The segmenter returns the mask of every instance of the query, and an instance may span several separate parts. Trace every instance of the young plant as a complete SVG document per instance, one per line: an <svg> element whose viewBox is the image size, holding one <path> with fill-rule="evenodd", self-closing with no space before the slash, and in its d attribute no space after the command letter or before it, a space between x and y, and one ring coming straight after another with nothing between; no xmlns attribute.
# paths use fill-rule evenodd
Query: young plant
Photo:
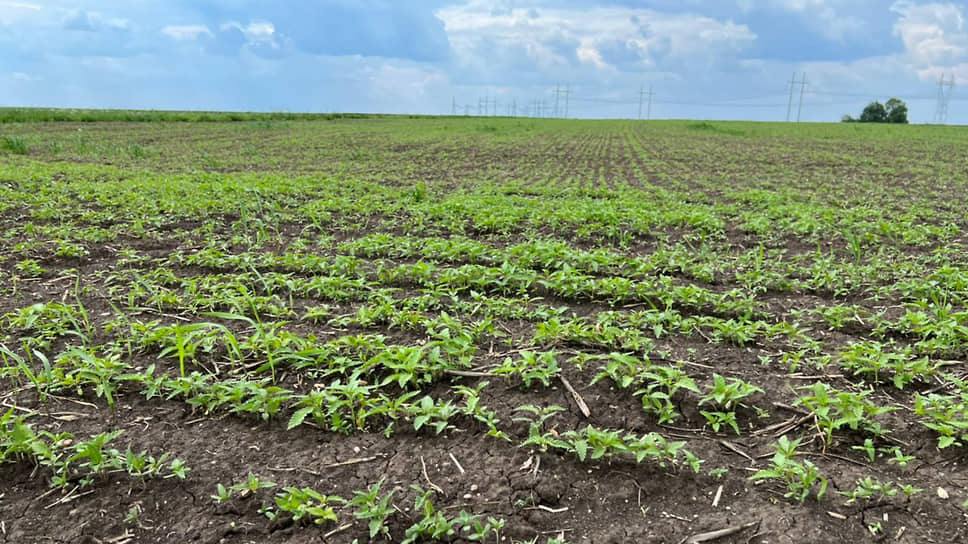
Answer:
<svg viewBox="0 0 968 544"><path fill-rule="evenodd" d="M837 390L822 382L817 382L813 385L799 388L813 393L800 395L794 404L804 406L817 417L820 427L824 432L825 446L829 446L834 432L844 427L854 430L862 430L877 436L887 433L874 419L878 416L896 410L892 407L878 406L866 398L873 392L869 390L859 393Z"/></svg>
<svg viewBox="0 0 968 544"><path fill-rule="evenodd" d="M732 378L728 381L718 374L713 374L714 383L706 395L699 400L699 405L711 403L721 407L723 411L700 411L715 432L719 432L722 427L729 426L738 436L740 432L733 407L744 406L740 401L755 393L763 393L763 390L738 378Z"/></svg>
<svg viewBox="0 0 968 544"><path fill-rule="evenodd" d="M526 350L520 352L521 358L517 360L507 357L501 366L493 370L494 374L503 375L508 377L517 376L521 378L525 389L530 388L532 381L539 381L546 387L550 387L550 380L556 377L560 371L554 351L536 352Z"/></svg>
<svg viewBox="0 0 968 544"><path fill-rule="evenodd" d="M773 446L776 452L771 460L771 468L759 471L749 478L754 481L765 480L779 480L788 487L784 497L795 499L802 504L809 495L813 487L817 484L816 499L821 499L827 490L828 480L820 476L818 468L808 460L801 462L795 460L800 443L800 439L789 441L786 436L782 436Z"/></svg>
<svg viewBox="0 0 968 544"><path fill-rule="evenodd" d="M541 452L546 452L550 448L555 448L567 450L570 448L569 444L558 438L557 432L544 430L545 422L551 418L557 413L565 410L562 406L553 405L543 408L531 405L526 405L515 408L514 412L523 412L532 416L513 417L513 421L529 423L529 437L518 447L535 446Z"/></svg>
<svg viewBox="0 0 968 544"><path fill-rule="evenodd" d="M324 495L310 488L286 487L275 496L275 504L279 511L289 513L295 522L310 522L317 525L322 525L329 521L338 522L338 517L334 509L329 503L345 503L340 497Z"/></svg>
<svg viewBox="0 0 968 544"><path fill-rule="evenodd" d="M444 402L436 401L431 396L424 396L419 403L410 406L408 411L410 416L414 418L413 423L414 429L418 431L424 426L428 424L434 428L436 434L440 434L445 430L455 428L449 422L450 418L459 413L459 409L449 401Z"/></svg>
<svg viewBox="0 0 968 544"><path fill-rule="evenodd" d="M355 508L354 516L358 519L367 520L370 540L374 539L378 534L390 539L387 520L395 511L391 504L392 499L397 490L395 489L380 497L381 488L385 481L385 477L369 487L366 492L356 490L354 498L348 501L347 505Z"/></svg>
<svg viewBox="0 0 968 544"><path fill-rule="evenodd" d="M874 500L883 501L897 495L899 491L892 482L882 482L875 480L868 476L857 480L857 485L853 490L837 492L847 498L846 504L851 504L860 500ZM915 488L908 486L908 490L913 494L920 491Z"/></svg>

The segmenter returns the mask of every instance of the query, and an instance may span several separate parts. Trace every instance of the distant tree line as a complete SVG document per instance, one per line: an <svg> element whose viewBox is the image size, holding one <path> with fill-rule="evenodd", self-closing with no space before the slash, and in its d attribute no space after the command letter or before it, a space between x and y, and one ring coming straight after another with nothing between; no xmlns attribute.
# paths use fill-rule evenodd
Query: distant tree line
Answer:
<svg viewBox="0 0 968 544"><path fill-rule="evenodd" d="M887 123L908 124L908 108L904 101L897 98L891 98L884 105L878 101L874 101L868 104L864 109L859 118L855 118L848 114L842 118L842 122L881 123Z"/></svg>

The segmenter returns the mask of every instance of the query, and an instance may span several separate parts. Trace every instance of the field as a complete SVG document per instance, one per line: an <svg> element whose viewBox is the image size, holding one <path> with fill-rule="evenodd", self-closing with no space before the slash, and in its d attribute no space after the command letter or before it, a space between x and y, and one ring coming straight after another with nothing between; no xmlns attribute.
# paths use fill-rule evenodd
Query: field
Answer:
<svg viewBox="0 0 968 544"><path fill-rule="evenodd" d="M76 117L7 111L0 139L0 543L255 542L744 543L968 541L968 372L967 131L948 127L453 118L226 116Z"/></svg>

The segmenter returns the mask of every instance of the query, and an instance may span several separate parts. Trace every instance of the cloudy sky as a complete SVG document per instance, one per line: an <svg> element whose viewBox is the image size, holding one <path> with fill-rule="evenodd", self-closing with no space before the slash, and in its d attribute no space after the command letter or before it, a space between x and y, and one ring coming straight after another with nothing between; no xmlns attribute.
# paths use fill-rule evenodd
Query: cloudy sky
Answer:
<svg viewBox="0 0 968 544"><path fill-rule="evenodd" d="M31 106L284 111L344 111L446 114L485 111L527 113L564 113L566 97L570 117L636 117L643 96L642 116L648 115L648 90L652 88L652 118L786 119L793 73L806 74L807 85L795 84L792 113L795 118L803 90L803 120L836 121L845 113L857 114L869 100L898 96L908 101L913 123L934 120L939 77L955 78L947 121L968 125L968 8L965 1L879 0L351 0L0 0L0 106Z"/></svg>

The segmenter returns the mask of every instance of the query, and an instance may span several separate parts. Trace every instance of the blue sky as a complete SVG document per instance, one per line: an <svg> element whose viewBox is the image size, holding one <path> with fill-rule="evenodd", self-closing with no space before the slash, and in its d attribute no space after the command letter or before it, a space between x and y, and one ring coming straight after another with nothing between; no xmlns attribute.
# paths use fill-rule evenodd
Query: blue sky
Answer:
<svg viewBox="0 0 968 544"><path fill-rule="evenodd" d="M373 0L167 0L0 0L0 105L78 107L284 111L343 111L446 114L452 111L477 113L485 97L497 103L497 112L533 112L536 102L547 113L554 113L556 84L568 88L568 114L572 117L637 117L640 89L653 89L652 117L785 120L793 72L807 74L802 115L806 121L837 121L843 113L857 114L867 101L898 96L908 101L913 122L931 122L934 117L940 75L956 78L947 121L968 125L968 8L963 1L877 0L425 0L403 1ZM558 112L564 114L564 93L558 94ZM801 88L797 84L793 110L795 117Z"/></svg>

